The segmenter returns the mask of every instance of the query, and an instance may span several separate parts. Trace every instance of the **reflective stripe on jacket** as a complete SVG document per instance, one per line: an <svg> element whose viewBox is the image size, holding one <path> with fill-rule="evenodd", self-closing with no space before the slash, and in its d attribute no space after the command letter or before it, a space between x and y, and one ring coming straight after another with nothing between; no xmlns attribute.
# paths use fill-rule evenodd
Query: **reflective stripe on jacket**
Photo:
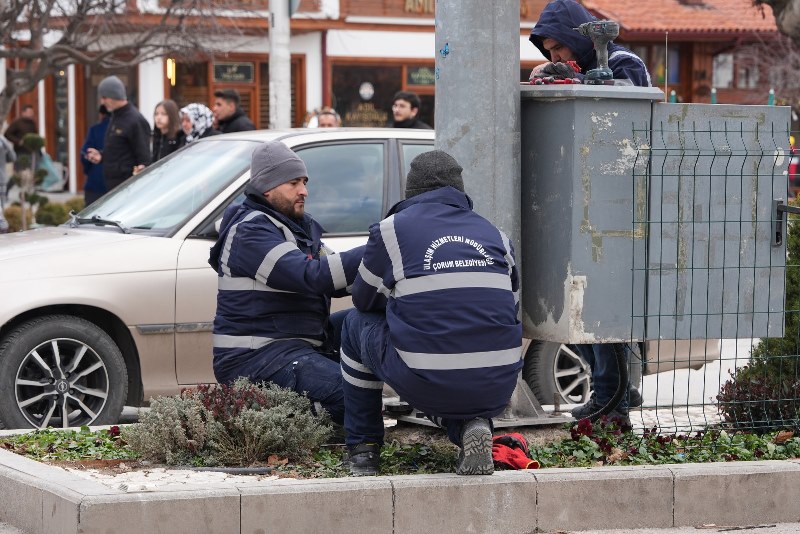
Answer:
<svg viewBox="0 0 800 534"><path fill-rule="evenodd" d="M299 224L266 206L248 198L242 205L229 207L224 214L219 240L212 249L209 262L218 274L217 310L213 328L214 340L214 370L217 381L229 381L241 375L257 375L267 377L288 363L296 350L314 346L325 352L331 337L328 322L331 296L344 296L355 278L363 247L340 254L329 253L321 242L322 226L306 215Z"/></svg>
<svg viewBox="0 0 800 534"><path fill-rule="evenodd" d="M519 316L518 280L512 247L505 235L488 221L474 212L469 197L454 188L446 187L415 196L396 205L387 218L370 228L370 236L353 290L354 305L362 311L386 310L389 337L381 371L398 394L418 409L429 415L458 418L498 415L505 407L514 389L521 362L522 331Z"/></svg>

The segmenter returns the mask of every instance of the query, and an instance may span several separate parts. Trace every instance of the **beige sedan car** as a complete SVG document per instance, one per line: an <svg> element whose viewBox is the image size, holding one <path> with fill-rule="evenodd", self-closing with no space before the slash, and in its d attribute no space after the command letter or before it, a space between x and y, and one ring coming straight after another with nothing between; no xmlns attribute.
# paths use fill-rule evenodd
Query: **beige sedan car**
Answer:
<svg viewBox="0 0 800 534"><path fill-rule="evenodd" d="M265 131L217 136L195 142L137 175L77 215L65 225L0 236L0 402L0 428L61 426L116 423L124 405L144 405L152 396L177 393L184 386L213 382L211 328L215 312L217 276L207 263L210 248L217 236L216 226L228 204L243 201L252 150L264 140L279 139L295 150L305 162L310 176L307 209L328 231L324 242L334 250L345 250L365 242L369 224L381 219L388 207L400 200L410 160L433 147L433 131L396 129L326 129L322 130ZM525 376L544 404L551 404L554 392L563 396L563 402L581 402L589 396L589 368L564 345L533 342L527 352Z"/></svg>

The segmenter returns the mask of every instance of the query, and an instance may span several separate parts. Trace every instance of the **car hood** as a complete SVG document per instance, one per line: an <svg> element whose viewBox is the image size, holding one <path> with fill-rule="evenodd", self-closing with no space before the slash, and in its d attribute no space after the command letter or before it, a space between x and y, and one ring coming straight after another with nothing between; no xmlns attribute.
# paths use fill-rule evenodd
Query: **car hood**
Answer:
<svg viewBox="0 0 800 534"><path fill-rule="evenodd" d="M92 229L61 227L47 227L30 231L0 235L0 279L4 282L34 278L79 276L175 269L177 252L180 242L174 239L135 234L124 234L115 229Z"/></svg>

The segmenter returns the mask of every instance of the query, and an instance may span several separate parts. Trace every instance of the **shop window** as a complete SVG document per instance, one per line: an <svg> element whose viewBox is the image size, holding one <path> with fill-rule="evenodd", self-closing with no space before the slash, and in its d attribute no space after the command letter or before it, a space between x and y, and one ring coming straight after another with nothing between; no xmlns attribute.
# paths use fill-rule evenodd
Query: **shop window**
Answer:
<svg viewBox="0 0 800 534"><path fill-rule="evenodd" d="M733 65L733 55L729 53L716 54L713 58L712 85L716 88L731 88L733 84L733 76L734 72Z"/></svg>
<svg viewBox="0 0 800 534"><path fill-rule="evenodd" d="M208 106L209 100L208 77L208 66L207 62L193 63L178 61L175 66L175 85L170 87L170 98L176 102L179 108L181 108L191 103L200 103Z"/></svg>
<svg viewBox="0 0 800 534"><path fill-rule="evenodd" d="M334 106L342 118L344 126L371 127L383 127L390 123L392 119L391 110L393 95L402 88L402 68L398 66L368 66L334 65L332 71L332 87Z"/></svg>
<svg viewBox="0 0 800 534"><path fill-rule="evenodd" d="M736 67L736 87L739 89L754 89L758 86L759 80L759 71L758 66L750 62L739 62Z"/></svg>

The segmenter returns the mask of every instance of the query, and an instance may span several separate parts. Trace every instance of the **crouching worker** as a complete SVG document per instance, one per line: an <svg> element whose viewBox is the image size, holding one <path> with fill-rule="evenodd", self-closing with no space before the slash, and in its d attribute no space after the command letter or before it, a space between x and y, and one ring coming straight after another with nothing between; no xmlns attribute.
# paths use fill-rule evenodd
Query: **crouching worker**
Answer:
<svg viewBox="0 0 800 534"><path fill-rule="evenodd" d="M213 328L213 362L215 377L221 383L230 382L243 375L253 382L271 382L308 396L317 411L320 406L329 412L335 422L342 424L344 413L341 370L338 364L341 326L346 311L330 315L330 296L344 296L355 278L364 247L333 255L321 242L322 227L304 212L308 178L305 164L293 151L280 142L266 142L253 152L250 177L244 202L225 211L218 241L212 248L209 262L218 274L217 310Z"/></svg>
<svg viewBox="0 0 800 534"><path fill-rule="evenodd" d="M472 210L472 201L464 192L460 165L447 153L436 150L418 155L411 164L406 187L406 200L395 205L383 221L373 225L353 289L353 299L357 310L348 315L343 326L341 360L345 401L345 428L351 474L370 475L378 473L380 448L383 442L382 387L386 382L405 400L447 431L451 441L461 447L456 473L464 475L493 473L491 418L501 413L513 393L521 363L522 330L518 315L518 281L512 248L506 235Z"/></svg>

